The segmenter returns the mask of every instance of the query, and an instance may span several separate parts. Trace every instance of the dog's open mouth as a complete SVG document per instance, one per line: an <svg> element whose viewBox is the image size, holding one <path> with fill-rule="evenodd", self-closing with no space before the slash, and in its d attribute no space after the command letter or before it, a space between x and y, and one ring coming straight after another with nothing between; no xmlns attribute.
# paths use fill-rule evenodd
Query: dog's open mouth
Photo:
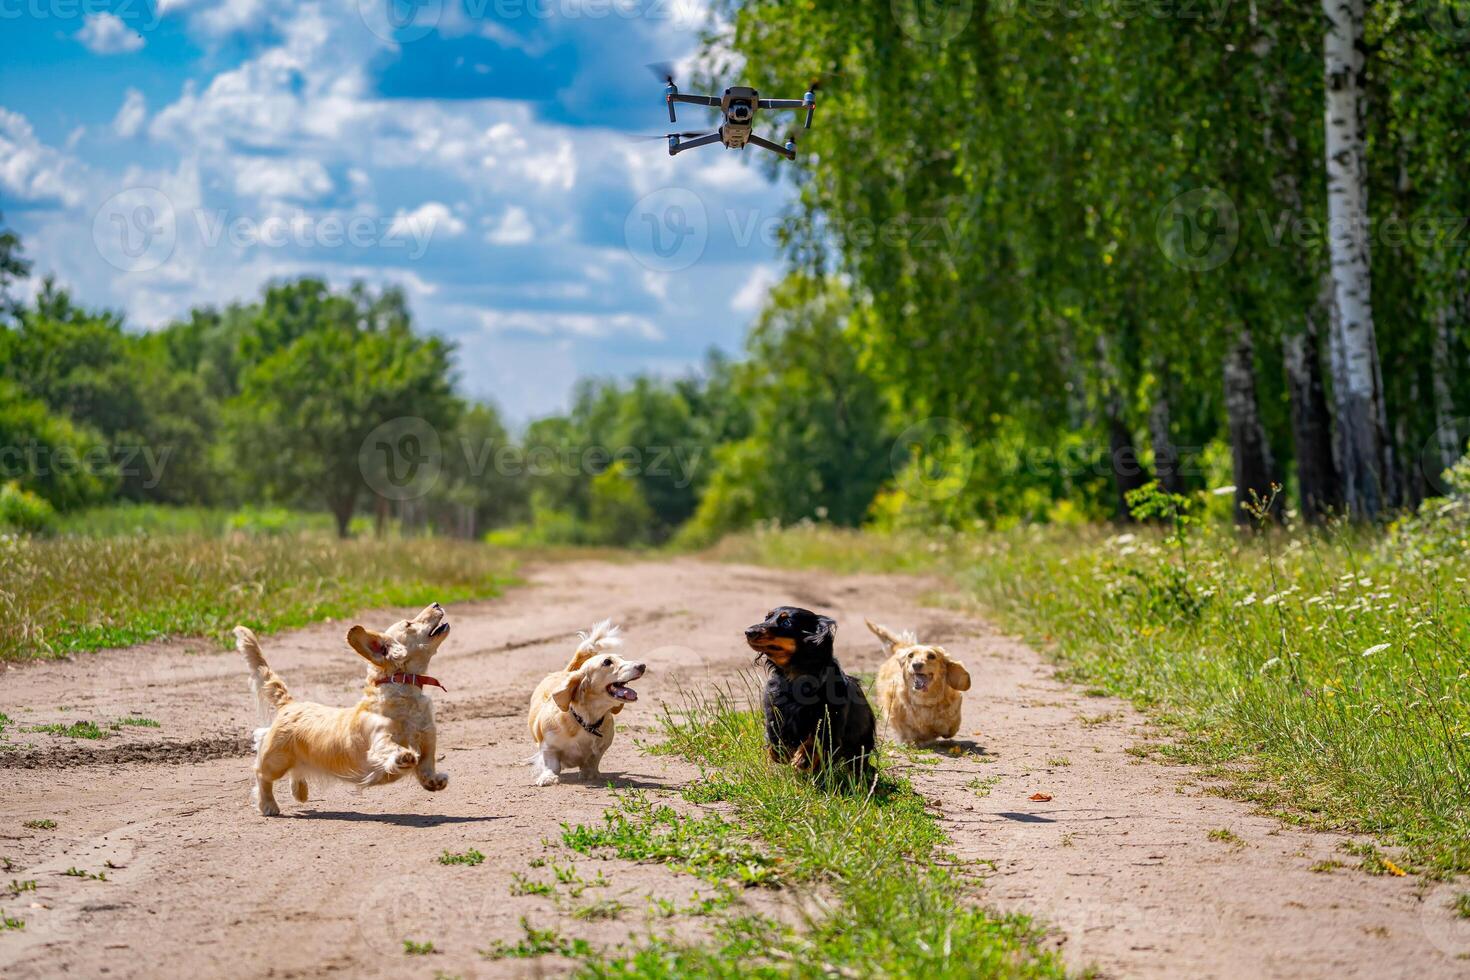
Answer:
<svg viewBox="0 0 1470 980"><path fill-rule="evenodd" d="M912 673L912 686L915 691L924 691L929 684L930 680L929 675L918 673Z"/></svg>
<svg viewBox="0 0 1470 980"><path fill-rule="evenodd" d="M431 638L443 636L448 633L450 629L449 621L445 620L433 629L429 635Z"/></svg>
<svg viewBox="0 0 1470 980"><path fill-rule="evenodd" d="M614 682L606 686L606 691L608 695L620 701L627 702L634 702L638 700L638 696L636 691L626 685Z"/></svg>

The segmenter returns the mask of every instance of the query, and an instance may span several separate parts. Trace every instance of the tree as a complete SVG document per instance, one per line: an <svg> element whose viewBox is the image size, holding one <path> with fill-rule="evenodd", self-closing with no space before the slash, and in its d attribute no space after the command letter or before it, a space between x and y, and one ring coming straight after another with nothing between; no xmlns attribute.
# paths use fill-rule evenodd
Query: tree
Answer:
<svg viewBox="0 0 1470 980"><path fill-rule="evenodd" d="M0 224L0 315L19 316L20 304L10 296L10 286L13 281L24 278L30 274L31 263L24 259L22 244L17 234ZM0 222L3 222L3 214L0 214Z"/></svg>
<svg viewBox="0 0 1470 980"><path fill-rule="evenodd" d="M1340 457L1347 508L1360 519L1374 520L1387 505L1392 470L1387 455L1387 423L1372 306L1366 147L1363 128L1364 0L1321 0L1327 26L1324 34L1326 165L1329 218L1328 226L1336 313L1332 357Z"/></svg>
<svg viewBox="0 0 1470 980"><path fill-rule="evenodd" d="M415 473L444 464L428 441L429 434L441 441L452 432L461 408L451 389L450 347L440 339L417 337L404 319L381 322L372 315L378 299L365 294L324 296L314 281L272 288L271 299L299 315L284 334L269 302L261 315L256 350L275 349L245 371L239 395L226 406L230 436L228 455L233 476L265 496L289 502L315 500L324 503L335 517L339 536L347 537L353 513L366 488L382 489L396 479L400 465ZM383 447L364 447L369 436L386 424Z"/></svg>

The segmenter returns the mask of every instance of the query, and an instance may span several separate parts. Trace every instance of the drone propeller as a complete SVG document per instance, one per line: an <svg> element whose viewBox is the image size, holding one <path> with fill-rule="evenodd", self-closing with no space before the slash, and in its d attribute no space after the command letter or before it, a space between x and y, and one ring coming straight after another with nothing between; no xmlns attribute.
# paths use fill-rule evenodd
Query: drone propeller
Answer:
<svg viewBox="0 0 1470 980"><path fill-rule="evenodd" d="M668 62L656 62L645 65L659 80L670 84L674 84L674 66Z"/></svg>

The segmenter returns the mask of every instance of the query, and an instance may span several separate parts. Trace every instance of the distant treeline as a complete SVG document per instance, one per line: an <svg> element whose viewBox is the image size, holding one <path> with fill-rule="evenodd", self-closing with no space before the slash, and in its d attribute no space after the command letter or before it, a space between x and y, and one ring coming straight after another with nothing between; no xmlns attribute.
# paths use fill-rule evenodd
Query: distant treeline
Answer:
<svg viewBox="0 0 1470 980"><path fill-rule="evenodd" d="M778 289L750 338L750 358L738 364L712 352L702 370L684 378L581 382L568 413L535 421L513 440L493 405L468 401L455 392L451 344L416 330L404 297L395 289L334 291L320 280L303 279L267 285L259 301L204 309L152 333L125 330L122 315L89 310L48 279L32 302L6 301L0 340L0 523L43 531L51 514L125 501L230 508L268 503L331 512L343 534L357 514L452 534L477 536L496 529L508 541L575 544L657 544L680 532L702 540L762 518L790 521L813 517L856 525L891 469L886 403L850 341L853 312L844 292L796 279ZM30 270L19 241L8 234L0 257L8 271L0 286Z"/></svg>

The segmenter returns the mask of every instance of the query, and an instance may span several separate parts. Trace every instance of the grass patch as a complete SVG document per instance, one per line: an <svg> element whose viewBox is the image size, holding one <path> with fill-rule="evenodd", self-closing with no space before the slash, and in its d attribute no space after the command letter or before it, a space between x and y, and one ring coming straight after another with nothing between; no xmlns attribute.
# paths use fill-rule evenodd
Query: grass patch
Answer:
<svg viewBox="0 0 1470 980"><path fill-rule="evenodd" d="M421 942L405 939L403 943L404 954L412 956L418 956L431 955L437 952L433 942L429 941Z"/></svg>
<svg viewBox="0 0 1470 980"><path fill-rule="evenodd" d="M22 919L3 914L0 914L0 931L18 931L24 929L26 923Z"/></svg>
<svg viewBox="0 0 1470 980"><path fill-rule="evenodd" d="M627 907L622 902L612 899L602 899L577 908L572 913L573 918L583 921L593 921L617 919Z"/></svg>
<svg viewBox="0 0 1470 980"><path fill-rule="evenodd" d="M151 728L156 729L161 727L159 722L149 718L138 716L128 716L114 721L108 726L115 730L125 727L130 727Z"/></svg>
<svg viewBox="0 0 1470 980"><path fill-rule="evenodd" d="M484 862L485 856L476 849L470 849L464 852L450 852L446 850L438 857L437 862L443 865L451 865L478 866Z"/></svg>
<svg viewBox="0 0 1470 980"><path fill-rule="evenodd" d="M49 830L56 829L58 825L56 821L49 819L26 820L22 826L27 829L38 830Z"/></svg>
<svg viewBox="0 0 1470 980"><path fill-rule="evenodd" d="M478 543L444 539L427 548L421 539L341 540L320 533L215 537L192 534L120 537L0 537L0 660L46 659L173 636L209 636L224 644L230 628L243 622L267 633L377 607L418 607L431 601L452 602L496 595L512 581L510 556Z"/></svg>
<svg viewBox="0 0 1470 980"><path fill-rule="evenodd" d="M1460 893L1452 903L1452 907L1457 915L1462 918L1470 919L1470 893Z"/></svg>
<svg viewBox="0 0 1470 980"><path fill-rule="evenodd" d="M617 806L605 811L603 826L563 825L562 843L574 851L587 855L608 851L627 861L663 863L713 883L730 882L745 885L777 885L781 877L780 864L759 851L735 826L718 815L695 817L683 816L668 805L654 803L643 791L636 791L619 795Z"/></svg>
<svg viewBox="0 0 1470 980"><path fill-rule="evenodd" d="M1198 520L1191 501L1153 498L1149 505L1162 523L1121 534L1105 528L1023 528L1005 532L886 535L811 527L755 531L723 541L713 556L769 564L945 574L963 596L984 607L1009 632L1021 633L1063 665L1062 676L1096 693L1128 698L1173 736L1172 761L1227 766L1235 774L1224 791L1316 826L1371 834L1404 850L1414 863L1439 876L1470 870L1470 630L1470 500L1437 500L1382 532L1339 525L1325 530L1250 533Z"/></svg>
<svg viewBox="0 0 1470 980"><path fill-rule="evenodd" d="M524 936L512 945L499 940L488 948L480 951L480 956L493 961L508 959L530 959L548 955L558 955L571 958L589 958L595 956L592 947L585 940L564 938L554 929L539 929L532 927L523 916L520 921Z"/></svg>
<svg viewBox="0 0 1470 980"><path fill-rule="evenodd" d="M17 897L26 892L34 892L37 888L37 882L34 880L26 880L22 881L12 879L8 887L8 889L12 897Z"/></svg>
<svg viewBox="0 0 1470 980"><path fill-rule="evenodd" d="M516 897L530 895L552 897L556 891L554 883L536 881L521 873L513 873L510 889L510 894Z"/></svg>
<svg viewBox="0 0 1470 980"><path fill-rule="evenodd" d="M1310 870L1315 873L1332 873L1346 866L1342 863L1335 860L1328 859L1316 862L1310 866Z"/></svg>
<svg viewBox="0 0 1470 980"><path fill-rule="evenodd" d="M54 723L35 726L25 729L26 732L52 734L78 739L96 740L108 737L108 732L91 721L80 721L70 724Z"/></svg>
<svg viewBox="0 0 1470 980"><path fill-rule="evenodd" d="M758 844L782 886L816 888L828 912L811 914L796 927L759 915L729 913L716 920L711 941L697 946L673 937L656 938L642 948L585 960L582 971L590 976L733 977L785 975L1063 977L1062 965L1053 955L1036 949L1030 924L1021 917L992 918L973 904L971 883L952 868L945 835L919 795L884 757L877 782L867 786L835 773L812 779L766 761L761 718L727 696L687 704L679 716L663 713L664 749L698 764L705 774L685 798L732 808L751 839L744 849ZM675 817L652 826L693 826L714 818ZM629 793L614 812L614 824L630 805L645 806Z"/></svg>
<svg viewBox="0 0 1470 980"><path fill-rule="evenodd" d="M1215 842L1223 843L1238 847L1245 847L1245 841L1232 831L1227 828L1217 828L1209 831L1207 835L1208 839Z"/></svg>
<svg viewBox="0 0 1470 980"><path fill-rule="evenodd" d="M86 880L107 881L106 872L89 872L74 866L61 873L65 876L74 877Z"/></svg>

